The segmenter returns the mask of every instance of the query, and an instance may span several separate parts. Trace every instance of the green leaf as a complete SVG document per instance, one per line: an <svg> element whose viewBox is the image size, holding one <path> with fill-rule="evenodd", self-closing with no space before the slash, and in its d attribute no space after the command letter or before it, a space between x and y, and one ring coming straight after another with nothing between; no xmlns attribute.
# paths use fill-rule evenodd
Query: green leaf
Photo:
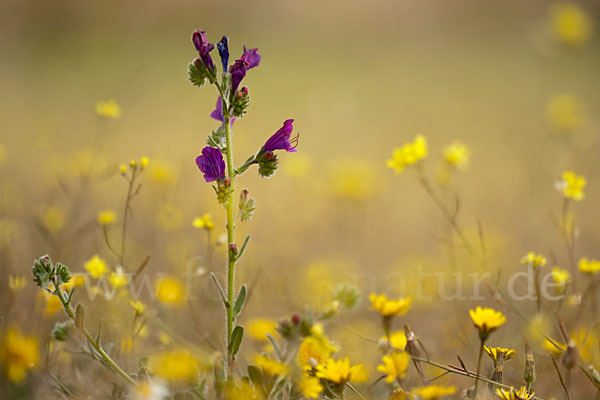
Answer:
<svg viewBox="0 0 600 400"><path fill-rule="evenodd" d="M198 66L196 62L198 60L194 60L189 64L188 69L188 76L190 81L194 86L199 87L203 86L205 82L207 77L206 73L206 69Z"/></svg>
<svg viewBox="0 0 600 400"><path fill-rule="evenodd" d="M275 353L280 361L283 361L284 359L281 351L279 346L274 337L270 334L266 334L266 336L272 345Z"/></svg>
<svg viewBox="0 0 600 400"><path fill-rule="evenodd" d="M250 238L250 235L247 235L241 248L236 257L236 261L240 259L243 255L245 251L247 245Z"/></svg>
<svg viewBox="0 0 600 400"><path fill-rule="evenodd" d="M84 325L84 318L85 318L83 306L79 303L76 308L75 317L75 324L77 328L82 329Z"/></svg>
<svg viewBox="0 0 600 400"><path fill-rule="evenodd" d="M214 273L211 272L210 275L218 290L221 296L223 302L226 308L228 308L231 306L230 305L225 296L225 293L222 287L218 281Z"/></svg>
<svg viewBox="0 0 600 400"><path fill-rule="evenodd" d="M258 366L251 364L247 366L247 370L250 381L254 384L255 387L259 388L263 388L263 374L261 370Z"/></svg>
<svg viewBox="0 0 600 400"><path fill-rule="evenodd" d="M235 356L239 350L242 342L244 331L243 327L241 326L236 326L233 331L231 336L231 340L228 347L229 353L232 357L236 357Z"/></svg>
<svg viewBox="0 0 600 400"><path fill-rule="evenodd" d="M233 311L234 319L240 313L244 305L246 297L247 291L245 283L241 288L237 297L234 306Z"/></svg>

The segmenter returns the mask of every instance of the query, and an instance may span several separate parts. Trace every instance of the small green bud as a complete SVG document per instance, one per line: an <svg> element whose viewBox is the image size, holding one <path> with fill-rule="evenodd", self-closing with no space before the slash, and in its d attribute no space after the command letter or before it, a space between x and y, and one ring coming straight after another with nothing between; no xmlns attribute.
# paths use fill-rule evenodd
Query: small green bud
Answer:
<svg viewBox="0 0 600 400"><path fill-rule="evenodd" d="M69 334L69 330L71 329L73 325L73 321L68 321L64 322L57 322L54 327L51 333L51 336L54 340L59 341L65 341L67 338Z"/></svg>
<svg viewBox="0 0 600 400"><path fill-rule="evenodd" d="M232 104L233 115L236 117L243 117L249 104L250 99L249 97L248 88L244 86L243 88L237 91L233 97L231 106Z"/></svg>
<svg viewBox="0 0 600 400"><path fill-rule="evenodd" d="M278 167L278 159L277 155L272 152L268 152L264 153L262 152L258 155L257 160L259 165L258 172L261 177L269 177L274 174Z"/></svg>
<svg viewBox="0 0 600 400"><path fill-rule="evenodd" d="M355 286L347 284L339 284L334 288L333 293L333 298L338 301L345 308L349 310L357 306L360 300L360 294L359 290Z"/></svg>
<svg viewBox="0 0 600 400"><path fill-rule="evenodd" d="M56 275L58 279L58 285L62 284L67 283L69 282L71 278L71 274L67 266L64 265L60 263L56 263Z"/></svg>
<svg viewBox="0 0 600 400"><path fill-rule="evenodd" d="M206 69L200 60L201 59L197 59L189 64L188 69L188 76L190 81L194 86L199 87L203 86L207 77Z"/></svg>
<svg viewBox="0 0 600 400"><path fill-rule="evenodd" d="M250 221L253 215L255 208L255 199L249 196L249 191L245 189L240 192L239 205L240 217L243 222Z"/></svg>
<svg viewBox="0 0 600 400"><path fill-rule="evenodd" d="M233 189L231 187L231 181L228 177L227 179L217 181L217 187L213 186L214 191L217 195L217 199L220 204L225 205L231 197L233 193Z"/></svg>
<svg viewBox="0 0 600 400"><path fill-rule="evenodd" d="M536 372L534 359L533 354L529 349L526 349L526 357L524 377L525 382L527 383L529 387L531 386L536 379Z"/></svg>
<svg viewBox="0 0 600 400"><path fill-rule="evenodd" d="M43 288L47 288L54 275L54 269L53 264L51 259L49 255L45 255L34 261L32 269L32 273L34 277L34 281L39 287Z"/></svg>

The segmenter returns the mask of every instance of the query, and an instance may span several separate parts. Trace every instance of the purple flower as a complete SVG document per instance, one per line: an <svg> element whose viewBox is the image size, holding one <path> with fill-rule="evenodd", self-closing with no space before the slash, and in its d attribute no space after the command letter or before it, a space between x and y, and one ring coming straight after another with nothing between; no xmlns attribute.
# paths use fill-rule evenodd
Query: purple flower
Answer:
<svg viewBox="0 0 600 400"><path fill-rule="evenodd" d="M250 69L258 66L261 60L261 56L258 52L258 48L250 49L249 51L244 45L243 47L244 51L242 57L240 58L244 60L249 63L248 68L249 69Z"/></svg>
<svg viewBox="0 0 600 400"><path fill-rule="evenodd" d="M200 171L204 173L204 179L208 182L212 182L216 180L221 180L225 178L225 163L220 149L207 146L202 149L202 154L196 158L196 163Z"/></svg>
<svg viewBox="0 0 600 400"><path fill-rule="evenodd" d="M276 150L285 150L288 152L295 152L297 151L296 147L298 143L299 134L290 140L291 134L293 130L293 119L289 119L284 122L282 127L274 134L270 137L262 148L262 152L265 153L272 152Z"/></svg>
<svg viewBox="0 0 600 400"><path fill-rule="evenodd" d="M224 122L223 107L222 98L219 96L216 103L216 109L211 112L210 117L221 122ZM230 119L230 125L233 125L234 120L235 122L235 117L232 116Z"/></svg>
<svg viewBox="0 0 600 400"><path fill-rule="evenodd" d="M218 51L220 56L223 68L223 71L226 71L227 69L229 57L228 43L228 39L225 35L222 38L217 44Z"/></svg>
<svg viewBox="0 0 600 400"><path fill-rule="evenodd" d="M241 82L246 74L247 70L258 66L260 62L261 58L257 48L248 50L244 45L244 51L241 58L235 61L235 63L230 67L229 71L232 76L232 91L235 92L238 88Z"/></svg>
<svg viewBox="0 0 600 400"><path fill-rule="evenodd" d="M206 31L198 30L193 33L192 40L195 46L204 65L210 70L214 69L214 65L211 57L209 53L214 49L214 45L208 42L205 32Z"/></svg>

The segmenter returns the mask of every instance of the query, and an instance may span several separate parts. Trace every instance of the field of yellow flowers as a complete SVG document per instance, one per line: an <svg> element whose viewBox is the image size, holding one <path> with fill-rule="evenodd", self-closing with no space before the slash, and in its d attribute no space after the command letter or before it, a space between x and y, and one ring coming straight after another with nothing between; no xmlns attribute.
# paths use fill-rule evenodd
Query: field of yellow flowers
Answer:
<svg viewBox="0 0 600 400"><path fill-rule="evenodd" d="M414 1L248 2L51 2L6 0L0 18L0 82L0 286L0 399L258 400L343 399L503 399L507 400L600 399L600 226L598 219L600 163L600 123L594 111L600 106L598 4L592 1L545 2L459 0L455 2Z"/></svg>

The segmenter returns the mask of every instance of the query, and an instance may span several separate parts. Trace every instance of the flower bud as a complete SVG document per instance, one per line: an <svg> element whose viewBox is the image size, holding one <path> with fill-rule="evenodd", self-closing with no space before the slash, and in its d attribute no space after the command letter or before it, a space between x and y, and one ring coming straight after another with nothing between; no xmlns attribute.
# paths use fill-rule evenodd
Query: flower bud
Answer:
<svg viewBox="0 0 600 400"><path fill-rule="evenodd" d="M526 349L526 361L525 366L524 379L527 383L529 387L532 385L536 378L536 374L534 358L532 352L528 349Z"/></svg>
<svg viewBox="0 0 600 400"><path fill-rule="evenodd" d="M232 110L233 116L238 117L242 117L246 112L247 107L248 109L250 99L249 96L249 92L247 87L243 87L243 88L236 92L232 100Z"/></svg>
<svg viewBox="0 0 600 400"><path fill-rule="evenodd" d="M277 156L271 151L266 152L261 152L257 158L259 165L258 172L261 177L269 177L273 175L278 167L278 160Z"/></svg>
<svg viewBox="0 0 600 400"><path fill-rule="evenodd" d="M575 342L571 339L568 344L567 348L564 354L563 354L561 362L563 366L570 370L571 369L576 365L578 355L577 350L575 344Z"/></svg>
<svg viewBox="0 0 600 400"><path fill-rule="evenodd" d="M301 322L301 318L299 314L295 313L297 314L293 314L291 319L293 324L296 325L297 325Z"/></svg>
<svg viewBox="0 0 600 400"><path fill-rule="evenodd" d="M74 325L73 324L70 320L66 322L57 322L54 327L51 333L51 336L54 340L59 341L64 341L67 339L69 332L70 328Z"/></svg>

